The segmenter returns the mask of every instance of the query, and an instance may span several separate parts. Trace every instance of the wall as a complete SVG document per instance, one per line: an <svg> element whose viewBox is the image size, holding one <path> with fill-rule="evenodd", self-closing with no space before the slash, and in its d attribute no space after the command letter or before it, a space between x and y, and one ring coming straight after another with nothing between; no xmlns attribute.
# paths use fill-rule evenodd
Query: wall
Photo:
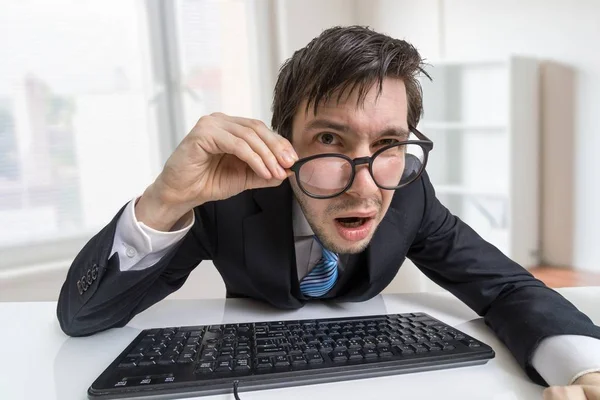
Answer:
<svg viewBox="0 0 600 400"><path fill-rule="evenodd" d="M471 59L500 58L511 53L532 56L571 66L575 71L575 125L574 205L573 266L580 269L600 271L595 239L600 238L600 177L600 158L596 155L600 147L600 121L597 110L600 103L600 54L597 50L597 44L600 40L600 2L592 0L567 1L563 0L459 0L445 1L423 0L418 1L398 0L357 0L357 21L394 36L412 41L425 57L431 60L443 56L453 59ZM439 23L440 9L446 17Z"/></svg>
<svg viewBox="0 0 600 400"><path fill-rule="evenodd" d="M323 30L336 25L350 25L356 23L355 8L355 0L275 0L277 16L278 58L280 63L291 56L295 50L305 46L309 41L320 34Z"/></svg>

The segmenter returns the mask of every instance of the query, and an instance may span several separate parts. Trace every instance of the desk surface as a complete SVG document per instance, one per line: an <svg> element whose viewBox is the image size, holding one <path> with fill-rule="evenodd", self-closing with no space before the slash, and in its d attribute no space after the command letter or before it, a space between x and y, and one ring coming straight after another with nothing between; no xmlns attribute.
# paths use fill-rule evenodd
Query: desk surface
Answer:
<svg viewBox="0 0 600 400"><path fill-rule="evenodd" d="M489 344L496 351L496 357L485 365L350 381L253 392L244 392L239 395L244 400L259 399L359 399L388 396L399 399L429 398L460 399L541 399L542 387L531 383L506 349L477 315L466 306L448 293L417 293L379 296L367 302L330 305L315 303L294 311L279 311L253 301L236 299L194 300L172 300L160 302L134 318L126 327L113 329L85 338L70 338L62 333L55 318L56 302L0 303L0 318L3 322L0 337L2 360L0 367L0 397L4 399L85 399L88 386L141 330L154 327L243 322L279 319L299 319L410 312L425 312ZM600 323L600 287L561 289L559 291L597 323ZM234 399L231 395L198 398L208 400Z"/></svg>

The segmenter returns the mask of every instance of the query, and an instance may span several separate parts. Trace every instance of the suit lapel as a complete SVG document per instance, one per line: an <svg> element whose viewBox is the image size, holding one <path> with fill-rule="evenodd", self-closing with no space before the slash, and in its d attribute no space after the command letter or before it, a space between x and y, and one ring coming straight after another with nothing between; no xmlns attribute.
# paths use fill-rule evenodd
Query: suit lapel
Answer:
<svg viewBox="0 0 600 400"><path fill-rule="evenodd" d="M399 211L391 206L379 225L367 249L367 256L369 279L369 283L372 284L381 278L383 274L390 273L390 269L400 266L405 257L407 243L406 226L406 212Z"/></svg>
<svg viewBox="0 0 600 400"><path fill-rule="evenodd" d="M261 189L253 191L253 197L261 211L244 219L243 224L245 264L257 292L261 293L266 300L279 307L298 308L302 303L292 296L291 290L292 274L296 274L294 244L292 220L292 192L289 182L285 181L282 185L272 188Z"/></svg>

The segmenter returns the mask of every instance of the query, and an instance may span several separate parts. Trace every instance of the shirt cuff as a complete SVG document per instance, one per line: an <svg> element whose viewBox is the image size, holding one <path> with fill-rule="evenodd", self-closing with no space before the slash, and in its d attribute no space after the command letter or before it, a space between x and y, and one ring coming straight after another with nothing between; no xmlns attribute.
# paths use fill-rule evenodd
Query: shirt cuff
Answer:
<svg viewBox="0 0 600 400"><path fill-rule="evenodd" d="M575 380L585 374L600 371L600 340L590 337L578 335L558 335L543 339L533 354L532 365L550 386L563 386L572 384Z"/></svg>
<svg viewBox="0 0 600 400"><path fill-rule="evenodd" d="M195 223L195 218L193 210L181 220L176 226L186 225L183 228L168 232L159 231L149 227L138 220L135 215L135 208L136 198L131 201L126 207L117 224L111 255L118 252L121 271L134 270L141 270L149 267L153 265L173 246L183 238Z"/></svg>

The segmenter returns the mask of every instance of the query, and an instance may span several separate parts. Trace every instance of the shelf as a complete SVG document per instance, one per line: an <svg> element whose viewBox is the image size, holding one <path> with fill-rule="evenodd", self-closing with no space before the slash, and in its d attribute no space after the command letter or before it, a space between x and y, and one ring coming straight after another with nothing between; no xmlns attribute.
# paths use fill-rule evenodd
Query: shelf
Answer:
<svg viewBox="0 0 600 400"><path fill-rule="evenodd" d="M472 124L457 122L433 121L422 121L419 125L419 129L426 131L427 130L467 131L488 131L499 132L507 131L507 126L500 124L492 124L488 125L478 124Z"/></svg>
<svg viewBox="0 0 600 400"><path fill-rule="evenodd" d="M458 185L434 185L435 190L437 194L450 194L470 196L482 198L497 200L508 200L508 194L500 191L480 190L466 187Z"/></svg>

